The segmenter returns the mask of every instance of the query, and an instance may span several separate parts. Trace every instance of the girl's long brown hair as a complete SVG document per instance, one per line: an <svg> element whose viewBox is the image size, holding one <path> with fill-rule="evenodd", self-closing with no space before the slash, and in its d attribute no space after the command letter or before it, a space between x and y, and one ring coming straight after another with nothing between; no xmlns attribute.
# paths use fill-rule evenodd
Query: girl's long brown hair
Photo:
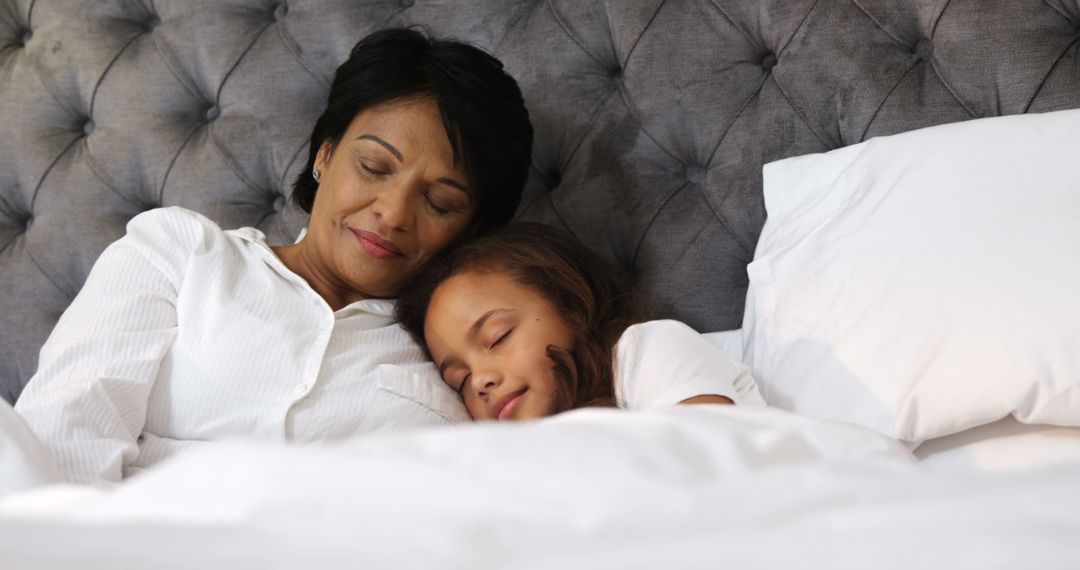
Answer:
<svg viewBox="0 0 1080 570"><path fill-rule="evenodd" d="M547 347L556 376L560 381L559 411L586 406L613 406L615 402L613 365L615 344L628 326L645 319L644 311L629 274L611 264L567 234L549 226L530 223L517 223L455 248L432 261L402 293L397 302L396 313L398 319L417 342L426 348L424 322L431 299L438 286L455 275L468 271L505 273L522 285L531 288L551 302L573 332L573 343L569 350L552 346Z"/></svg>

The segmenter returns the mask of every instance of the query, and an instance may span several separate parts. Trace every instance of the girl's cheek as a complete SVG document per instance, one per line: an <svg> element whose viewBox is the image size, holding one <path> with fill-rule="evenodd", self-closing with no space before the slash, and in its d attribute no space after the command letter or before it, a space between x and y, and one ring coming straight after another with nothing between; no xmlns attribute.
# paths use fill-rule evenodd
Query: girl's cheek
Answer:
<svg viewBox="0 0 1080 570"><path fill-rule="evenodd" d="M525 339L519 342L510 343L504 353L503 364L513 365L514 363L525 362L531 362L532 358L532 344Z"/></svg>
<svg viewBox="0 0 1080 570"><path fill-rule="evenodd" d="M529 362L529 368L530 376L534 377L542 374L550 367L550 363L546 353L546 347L537 344L529 346L527 351L519 351L522 353L517 355L518 362Z"/></svg>

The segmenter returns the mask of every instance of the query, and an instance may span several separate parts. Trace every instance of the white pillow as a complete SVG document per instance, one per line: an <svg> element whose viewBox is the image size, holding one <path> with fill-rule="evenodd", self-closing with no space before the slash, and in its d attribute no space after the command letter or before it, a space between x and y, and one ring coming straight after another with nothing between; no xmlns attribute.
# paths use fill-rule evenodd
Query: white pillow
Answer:
<svg viewBox="0 0 1080 570"><path fill-rule="evenodd" d="M1062 112L974 120L879 138L831 152L774 162L764 167L764 194L768 217L748 272L750 283L744 319L744 354L769 404L809 416L853 422L912 443L995 421L1011 413L1022 422L1080 426L1080 167L1080 109Z"/></svg>

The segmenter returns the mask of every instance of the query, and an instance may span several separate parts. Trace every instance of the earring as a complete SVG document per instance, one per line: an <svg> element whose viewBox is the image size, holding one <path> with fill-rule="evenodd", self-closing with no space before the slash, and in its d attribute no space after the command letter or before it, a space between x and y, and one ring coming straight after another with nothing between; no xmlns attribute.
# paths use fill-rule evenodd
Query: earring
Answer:
<svg viewBox="0 0 1080 570"><path fill-rule="evenodd" d="M316 182L319 182L320 174L319 170L317 169L313 169L312 174L313 177Z"/></svg>

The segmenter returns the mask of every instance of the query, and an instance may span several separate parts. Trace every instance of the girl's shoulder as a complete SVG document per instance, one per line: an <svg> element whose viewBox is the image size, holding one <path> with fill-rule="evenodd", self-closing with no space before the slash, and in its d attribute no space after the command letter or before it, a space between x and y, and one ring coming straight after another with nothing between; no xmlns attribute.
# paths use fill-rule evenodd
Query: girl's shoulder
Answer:
<svg viewBox="0 0 1080 570"><path fill-rule="evenodd" d="M648 409L664 405L671 405L698 395L718 395L727 397L736 403L749 402L743 393L756 392L755 385L747 367L715 345L713 341L683 322L672 320L658 320L639 323L627 328L615 347L615 382L617 403L622 407L632 409Z"/></svg>
<svg viewBox="0 0 1080 570"><path fill-rule="evenodd" d="M670 368L674 364L698 357L709 345L702 335L686 324L680 321L666 319L641 322L630 326L623 333L614 347L614 377L617 385L636 384L641 377L667 376Z"/></svg>
<svg viewBox="0 0 1080 570"><path fill-rule="evenodd" d="M647 321L634 324L628 327L620 337L617 346L622 346L627 344L645 342L661 342L667 344L677 344L677 340L690 338L695 339L703 339L702 335L688 325L680 321L668 319Z"/></svg>

